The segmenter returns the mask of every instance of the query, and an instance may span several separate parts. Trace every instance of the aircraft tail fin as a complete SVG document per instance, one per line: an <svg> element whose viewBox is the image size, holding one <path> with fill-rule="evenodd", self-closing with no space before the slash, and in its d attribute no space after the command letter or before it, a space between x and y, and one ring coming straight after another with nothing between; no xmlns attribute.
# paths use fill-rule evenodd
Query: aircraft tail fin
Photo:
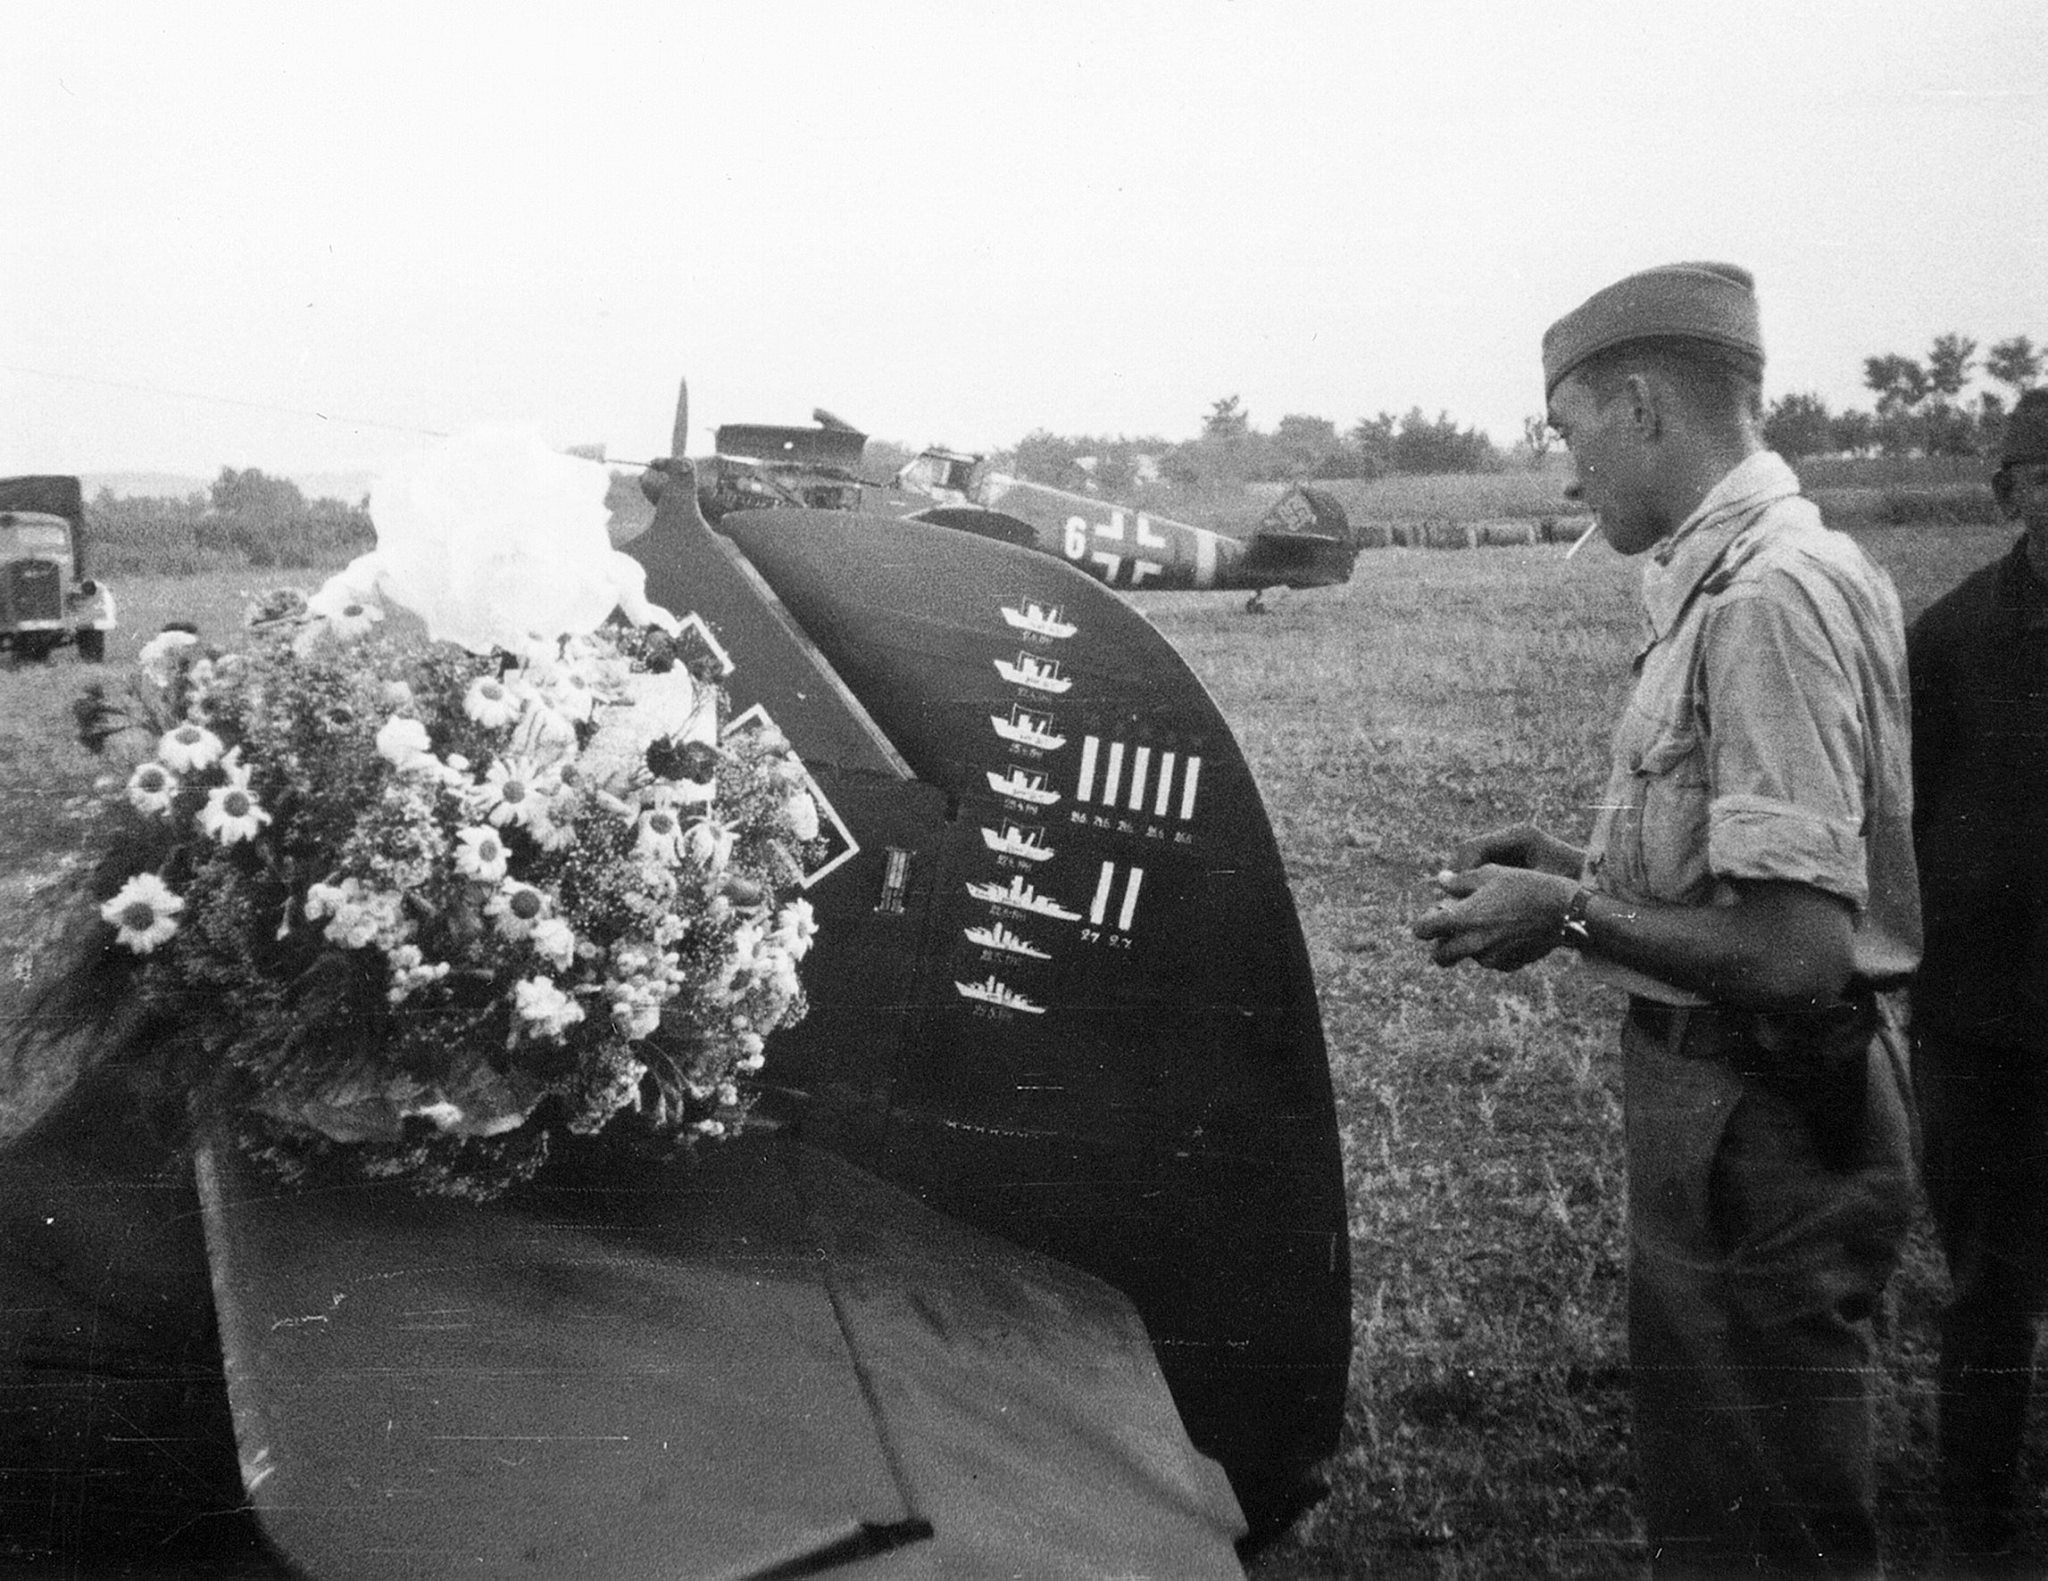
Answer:
<svg viewBox="0 0 2048 1581"><path fill-rule="evenodd" d="M1341 502L1327 490L1296 483L1260 518L1249 540L1246 569L1255 574L1271 575L1277 584L1295 587L1333 586L1348 581L1362 544Z"/></svg>

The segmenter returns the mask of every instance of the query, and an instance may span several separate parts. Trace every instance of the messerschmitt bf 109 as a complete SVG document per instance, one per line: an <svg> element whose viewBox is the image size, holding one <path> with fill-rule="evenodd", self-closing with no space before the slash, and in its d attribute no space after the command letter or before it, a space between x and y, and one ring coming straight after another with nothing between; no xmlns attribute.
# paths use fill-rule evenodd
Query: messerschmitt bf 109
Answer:
<svg viewBox="0 0 2048 1581"><path fill-rule="evenodd" d="M405 1581L422 1574L921 1578L993 1574L1241 1576L1233 1540L1275 1532L1312 1499L1343 1420L1351 1346L1351 1268L1340 1138L1311 964L1271 823L1230 724L1155 626L1063 557L831 502L703 514L697 467L681 458L653 466L654 520L626 544L653 603L697 619L725 672L726 729L777 732L799 756L820 820L800 881L817 929L803 975L810 1014L772 1038L758 1126L682 1171L569 1153L496 1203L424 1202L396 1188L282 1192L212 1145L192 1149L88 1079L35 1131L0 1151L0 1551L30 1524L59 1559L94 1543L168 1572ZM202 1547L214 1569L169 1558L166 1533Z"/></svg>
<svg viewBox="0 0 2048 1581"><path fill-rule="evenodd" d="M991 467L980 454L930 447L882 483L859 474L867 435L821 408L811 428L737 423L716 429L716 454L697 463L701 508L715 528L735 511L779 507L854 510L965 531L1053 555L1115 589L1148 590L1314 588L1348 582L1361 545L1340 503L1322 489L1293 485L1241 538L1136 507L1019 478Z"/></svg>

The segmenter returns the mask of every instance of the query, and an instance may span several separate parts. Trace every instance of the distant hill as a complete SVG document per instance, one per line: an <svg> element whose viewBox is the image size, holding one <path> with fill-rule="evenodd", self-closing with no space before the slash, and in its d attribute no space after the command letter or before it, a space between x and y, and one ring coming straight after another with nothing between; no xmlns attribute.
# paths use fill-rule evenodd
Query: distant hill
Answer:
<svg viewBox="0 0 2048 1581"><path fill-rule="evenodd" d="M183 498L191 494L205 494L218 472L204 476L144 471L112 471L81 474L84 491L88 501L106 487L118 497ZM271 474L291 479L307 499L333 499L349 505L359 504L374 482L375 474L366 470Z"/></svg>

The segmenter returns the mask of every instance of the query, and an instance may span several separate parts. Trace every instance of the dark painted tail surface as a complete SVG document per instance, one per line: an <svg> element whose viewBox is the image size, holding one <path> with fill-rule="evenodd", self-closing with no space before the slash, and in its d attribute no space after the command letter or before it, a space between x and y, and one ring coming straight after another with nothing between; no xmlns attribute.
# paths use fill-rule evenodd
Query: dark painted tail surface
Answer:
<svg viewBox="0 0 2048 1581"><path fill-rule="evenodd" d="M731 548L700 527L686 490L670 490L654 528L628 548L648 565L651 598L707 617L735 659L735 709L766 709L811 765L856 850L810 890L821 928L805 977L812 1015L770 1047L770 1071L807 1134L962 1219L1109 1279L1137 1303L1193 1439L1225 1464L1255 1526L1289 1512L1311 1464L1335 1446L1349 1360L1349 1284L1344 1196L1326 1057L1309 965L1279 854L1247 763L1205 690L1152 626L1099 584L1040 554L916 524L836 512L759 511L726 520ZM846 759L837 743L880 735L910 776ZM727 603L746 578L718 568L735 547L772 595ZM821 719L830 685L863 723Z"/></svg>

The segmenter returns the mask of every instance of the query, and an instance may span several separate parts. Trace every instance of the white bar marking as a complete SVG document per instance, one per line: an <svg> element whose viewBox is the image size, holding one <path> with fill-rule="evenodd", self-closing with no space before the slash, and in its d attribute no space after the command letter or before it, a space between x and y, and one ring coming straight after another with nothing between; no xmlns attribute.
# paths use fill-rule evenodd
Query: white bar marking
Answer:
<svg viewBox="0 0 2048 1581"><path fill-rule="evenodd" d="M1089 915L1092 924L1100 926L1105 918L1115 870L1113 862L1105 861L1102 866L1097 889L1091 904Z"/></svg>
<svg viewBox="0 0 2048 1581"><path fill-rule="evenodd" d="M1165 816L1169 807L1176 753L1169 751L1162 754L1157 794L1153 810L1155 816Z"/></svg>
<svg viewBox="0 0 2048 1581"><path fill-rule="evenodd" d="M1132 925L1140 888L1144 874L1142 869L1133 867L1127 882L1123 904L1120 912L1118 925L1119 931L1128 932Z"/></svg>

